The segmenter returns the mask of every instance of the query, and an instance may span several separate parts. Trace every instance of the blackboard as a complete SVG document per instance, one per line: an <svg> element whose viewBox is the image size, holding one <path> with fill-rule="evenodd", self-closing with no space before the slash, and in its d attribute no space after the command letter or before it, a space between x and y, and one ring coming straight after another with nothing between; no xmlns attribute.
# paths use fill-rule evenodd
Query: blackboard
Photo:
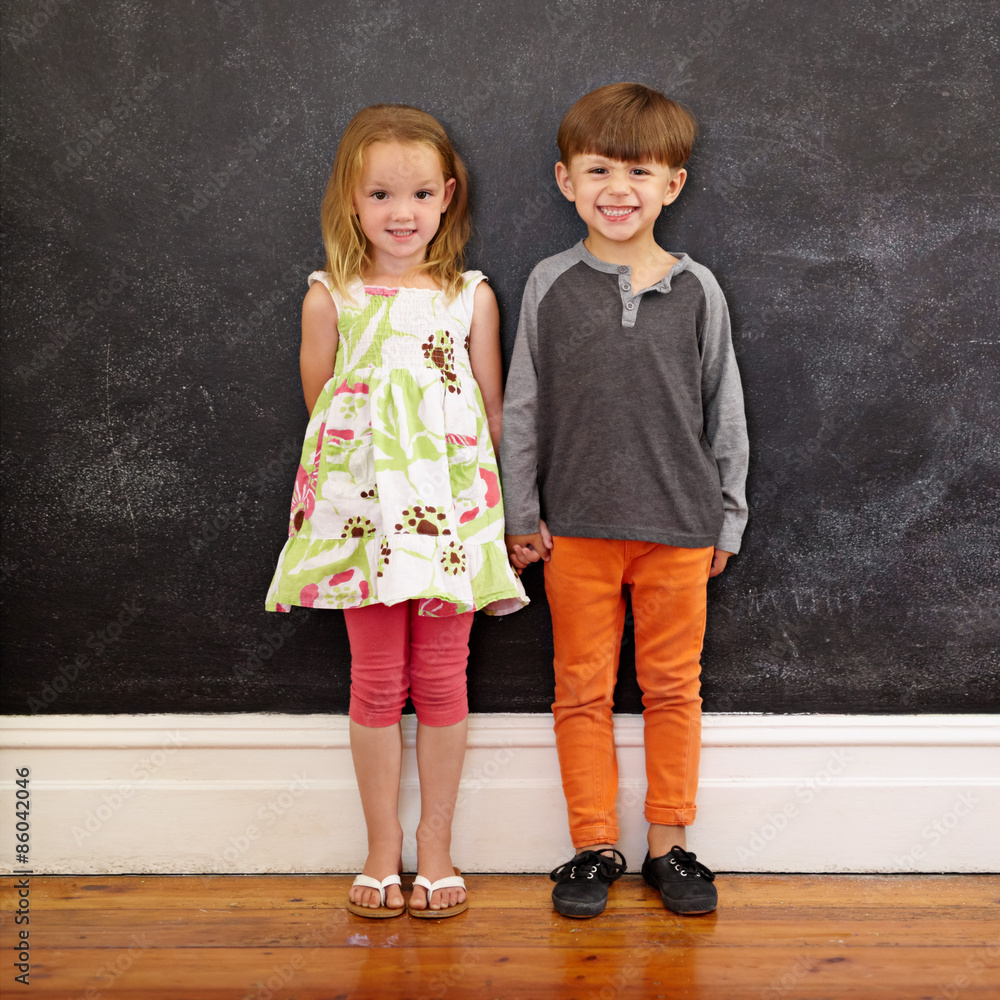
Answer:
<svg viewBox="0 0 1000 1000"><path fill-rule="evenodd" d="M44 713L346 711L349 657L341 614L321 611L269 616L261 605L285 529L304 413L297 371L299 309L307 272L320 265L318 208L340 130L359 107L382 100L414 103L440 118L471 168L476 229L469 262L489 274L501 305L505 358L510 359L521 288L534 263L577 242L584 230L552 181L556 125L573 100L602 83L633 79L654 85L689 106L702 126L686 189L660 222L659 240L712 268L729 299L752 439L751 517L742 552L712 584L702 681L708 711L889 713L997 711L1000 390L998 348L1000 230L996 82L1000 12L992 0L902 0L896 4L565 0L485 4L231 0L110 3L10 0L3 21L4 498L4 711ZM547 712L551 697L551 641L540 573L527 573L533 606L509 618L476 620L469 675L473 711ZM626 635L618 709L641 711Z"/></svg>

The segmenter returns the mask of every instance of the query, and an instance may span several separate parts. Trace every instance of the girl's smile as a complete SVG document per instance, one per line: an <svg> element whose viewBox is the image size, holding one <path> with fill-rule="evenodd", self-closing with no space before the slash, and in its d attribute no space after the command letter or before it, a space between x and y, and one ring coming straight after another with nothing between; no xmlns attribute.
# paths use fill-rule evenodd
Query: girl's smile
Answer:
<svg viewBox="0 0 1000 1000"><path fill-rule="evenodd" d="M442 215L450 204L456 182L454 178L445 179L440 158L435 149L428 145L390 141L372 143L366 151L362 176L354 195L354 208L361 226L372 247L375 269L400 274L424 262L427 247L438 231Z"/></svg>

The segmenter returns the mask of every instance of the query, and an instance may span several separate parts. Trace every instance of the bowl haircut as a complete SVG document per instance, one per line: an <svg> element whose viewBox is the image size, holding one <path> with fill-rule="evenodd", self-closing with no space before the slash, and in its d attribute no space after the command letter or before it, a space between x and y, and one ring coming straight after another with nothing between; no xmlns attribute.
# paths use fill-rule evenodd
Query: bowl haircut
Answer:
<svg viewBox="0 0 1000 1000"><path fill-rule="evenodd" d="M697 131L697 124L687 109L644 84L623 82L600 87L581 98L565 114L558 131L557 140L563 164L568 168L573 157L582 154L597 155L620 161L633 162L649 160L678 169L688 160Z"/></svg>

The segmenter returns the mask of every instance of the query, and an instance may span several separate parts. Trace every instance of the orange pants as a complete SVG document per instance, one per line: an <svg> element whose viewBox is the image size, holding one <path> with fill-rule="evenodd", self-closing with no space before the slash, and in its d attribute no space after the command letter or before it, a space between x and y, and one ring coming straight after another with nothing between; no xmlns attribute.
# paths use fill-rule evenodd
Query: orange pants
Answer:
<svg viewBox="0 0 1000 1000"><path fill-rule="evenodd" d="M647 789L644 818L652 824L689 825L694 821L701 738L700 660L706 622L706 586L714 548L691 549L646 542L560 536L554 539L550 562L545 564L545 586L552 617L555 655L555 735L574 848L617 842L619 835L616 811L618 776L612 717L613 695L617 676L626 605L623 587L630 589L634 622L637 678L642 691Z"/></svg>

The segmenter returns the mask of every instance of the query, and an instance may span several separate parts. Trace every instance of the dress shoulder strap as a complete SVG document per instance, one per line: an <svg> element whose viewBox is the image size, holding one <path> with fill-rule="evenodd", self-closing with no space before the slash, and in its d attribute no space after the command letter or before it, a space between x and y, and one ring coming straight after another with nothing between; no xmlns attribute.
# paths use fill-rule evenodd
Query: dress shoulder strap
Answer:
<svg viewBox="0 0 1000 1000"><path fill-rule="evenodd" d="M327 272L318 270L311 273L308 277L308 283L310 287L317 282L322 283L329 291L333 299L338 312L342 312L345 301L345 297L334 288L331 275ZM362 292L363 298L363 285L359 279L351 284L352 292L357 286L357 291ZM355 305L357 305L357 303L347 299Z"/></svg>
<svg viewBox="0 0 1000 1000"><path fill-rule="evenodd" d="M489 280L481 270L470 270L462 273L463 285L458 297L464 311L471 321L473 311L475 292L481 282Z"/></svg>

